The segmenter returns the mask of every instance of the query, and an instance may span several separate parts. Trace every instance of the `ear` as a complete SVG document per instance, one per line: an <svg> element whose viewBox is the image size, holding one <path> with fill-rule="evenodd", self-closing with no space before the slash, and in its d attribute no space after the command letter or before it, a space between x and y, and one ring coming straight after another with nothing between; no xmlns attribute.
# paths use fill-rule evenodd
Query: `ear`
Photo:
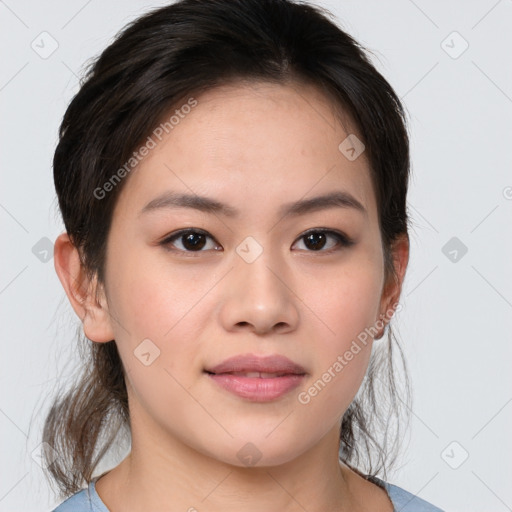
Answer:
<svg viewBox="0 0 512 512"><path fill-rule="evenodd" d="M114 336L107 302L103 286L98 284L97 276L89 280L81 263L78 251L66 232L58 236L54 245L54 266L60 281L75 312L82 321L84 333L88 339L97 342L107 342L113 340ZM95 297L98 291L98 299Z"/></svg>
<svg viewBox="0 0 512 512"><path fill-rule="evenodd" d="M400 298L403 283L409 259L409 238L407 234L402 234L392 243L392 259L396 275L390 274L384 287L381 300L380 311L380 318L387 325L392 315L392 311L395 310ZM377 338L382 336L384 332L384 328Z"/></svg>

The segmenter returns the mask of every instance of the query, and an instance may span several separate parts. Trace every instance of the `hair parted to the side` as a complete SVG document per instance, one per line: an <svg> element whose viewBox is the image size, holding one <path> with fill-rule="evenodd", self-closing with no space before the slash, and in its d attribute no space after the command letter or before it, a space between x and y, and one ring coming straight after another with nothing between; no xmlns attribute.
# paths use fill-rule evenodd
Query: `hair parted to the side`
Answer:
<svg viewBox="0 0 512 512"><path fill-rule="evenodd" d="M406 200L410 168L409 145L404 109L397 95L367 57L366 50L332 21L328 11L306 3L287 0L182 0L148 13L129 24L90 66L63 118L53 162L55 187L66 231L79 251L84 271L103 282L107 238L117 198L129 175L100 200L93 193L113 176L169 112L185 100L220 85L245 81L312 84L333 101L334 109L344 112L352 120L364 144L376 197L385 262L386 279L397 279L390 251L399 235L408 235ZM122 364L114 340L106 343L95 343L80 337L88 354L78 384L55 399L45 421L42 438L59 455L52 463L46 451L49 481L58 485L61 496L70 496L90 481L100 459L112 445L121 426L129 426L128 400ZM389 470L398 452L402 411L407 412L411 398L406 367L401 349L388 324L386 341L375 343L364 383L343 417L340 436L340 458L356 471L372 475ZM395 344L403 366L401 374L404 395L400 397L393 358Z"/></svg>

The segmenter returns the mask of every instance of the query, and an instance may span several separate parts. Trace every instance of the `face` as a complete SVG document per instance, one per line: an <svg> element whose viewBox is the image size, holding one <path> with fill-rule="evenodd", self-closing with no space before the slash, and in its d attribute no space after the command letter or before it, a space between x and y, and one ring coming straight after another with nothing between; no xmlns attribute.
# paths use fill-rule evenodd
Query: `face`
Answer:
<svg viewBox="0 0 512 512"><path fill-rule="evenodd" d="M328 101L314 89L302 85L240 84L218 88L196 97L197 104L161 139L127 179L117 202L108 239L105 288L113 333L126 371L132 427L157 439L161 446L181 444L221 461L240 466L257 457L261 465L284 464L315 446L331 432L338 432L341 419L363 381L371 351L371 337L362 342L365 330L375 325L383 308L384 266L375 197L365 153L350 161L338 147L351 131L348 121L342 126ZM207 197L218 204L200 209L170 201L170 194ZM303 206L287 212L289 204L339 192L338 201L321 200L314 209ZM233 356L249 356L236 367L223 368L239 375L207 372ZM297 366L291 369L276 359L259 360L268 356L284 356ZM258 377L258 368L270 374Z"/></svg>

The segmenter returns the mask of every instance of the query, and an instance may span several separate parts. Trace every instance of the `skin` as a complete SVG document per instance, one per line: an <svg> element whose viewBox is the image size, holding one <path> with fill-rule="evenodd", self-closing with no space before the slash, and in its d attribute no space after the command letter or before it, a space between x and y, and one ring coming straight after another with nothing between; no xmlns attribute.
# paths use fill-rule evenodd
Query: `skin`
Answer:
<svg viewBox="0 0 512 512"><path fill-rule="evenodd" d="M64 232L55 243L55 268L88 338L97 344L115 339L125 368L131 419L132 451L120 464L97 481L98 494L112 512L153 510L270 511L393 511L386 492L338 462L339 432L342 416L357 393L368 366L373 339L308 404L300 404L297 394L309 388L350 346L353 340L397 303L408 260L409 246L407 237L400 238L392 249L398 280L386 280L376 201L365 154L350 162L337 147L351 133L358 134L347 119L341 124L328 100L310 85L236 84L216 88L197 97L198 105L158 144L127 179L116 205L108 240L105 283L85 279L77 252ZM305 367L307 374L302 385L285 396L269 403L254 403L231 394L214 384L202 370L236 354L282 354ZM232 218L185 208L156 210L140 215L140 209L165 190L206 195L240 210L240 216ZM352 208L333 208L295 217L278 215L281 204L334 191L347 191L364 205L364 214ZM210 234L201 252L186 251L182 237L164 247L158 242L182 228L200 228ZM302 236L310 228L328 228L341 231L356 241L351 247L342 247L331 235L317 252ZM133 353L142 340L150 338L161 354L147 367ZM264 250L251 264L239 256L235 249L250 235ZM256 446L262 457L255 466L247 466L236 454L248 441Z"/></svg>

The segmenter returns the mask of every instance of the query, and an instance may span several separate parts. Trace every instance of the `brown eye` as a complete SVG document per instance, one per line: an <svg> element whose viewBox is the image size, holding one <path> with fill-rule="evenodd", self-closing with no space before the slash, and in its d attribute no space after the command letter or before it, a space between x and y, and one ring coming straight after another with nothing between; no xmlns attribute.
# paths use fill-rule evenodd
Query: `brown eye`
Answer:
<svg viewBox="0 0 512 512"><path fill-rule="evenodd" d="M349 247L355 243L345 235L337 231L320 229L314 229L302 235L298 240L304 240L304 244L308 252L325 252L329 253L342 247ZM328 242L329 238L336 240L334 244ZM323 249L327 246L328 246L326 250Z"/></svg>
<svg viewBox="0 0 512 512"><path fill-rule="evenodd" d="M208 233L199 229L186 229L175 232L163 240L160 244L170 251L186 253L194 253L205 252L202 250L217 249L220 247ZM315 229L309 231L301 236L298 240L304 242L305 250L309 252L330 253L339 250L344 247L348 247L356 243L341 232L325 229ZM209 238L213 243L207 248Z"/></svg>
<svg viewBox="0 0 512 512"><path fill-rule="evenodd" d="M184 252L201 252L207 244L207 239L214 239L204 231L195 229L188 229L186 230L182 230L175 233L161 242L161 244L170 250L174 250ZM212 248L218 247L215 243ZM173 245L174 247L169 248L168 245Z"/></svg>

